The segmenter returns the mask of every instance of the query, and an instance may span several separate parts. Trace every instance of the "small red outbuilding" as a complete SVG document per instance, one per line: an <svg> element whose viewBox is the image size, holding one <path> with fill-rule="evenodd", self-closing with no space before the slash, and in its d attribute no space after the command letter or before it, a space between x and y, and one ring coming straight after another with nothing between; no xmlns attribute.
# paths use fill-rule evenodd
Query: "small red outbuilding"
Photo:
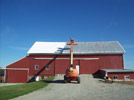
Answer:
<svg viewBox="0 0 134 100"><path fill-rule="evenodd" d="M28 82L29 69L23 68L7 68L5 72L5 82L10 83L24 83Z"/></svg>
<svg viewBox="0 0 134 100"><path fill-rule="evenodd" d="M125 81L134 80L134 70L126 69L101 69L100 72L103 77L108 77L114 81L124 80Z"/></svg>

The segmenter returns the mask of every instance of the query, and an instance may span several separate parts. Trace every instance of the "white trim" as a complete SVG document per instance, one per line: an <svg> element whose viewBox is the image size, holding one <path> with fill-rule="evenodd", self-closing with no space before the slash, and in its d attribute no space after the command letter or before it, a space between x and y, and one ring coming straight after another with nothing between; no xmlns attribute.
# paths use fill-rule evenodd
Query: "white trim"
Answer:
<svg viewBox="0 0 134 100"><path fill-rule="evenodd" d="M123 54L127 53L126 52L122 46L119 42L120 41L116 41L123 51Z"/></svg>
<svg viewBox="0 0 134 100"><path fill-rule="evenodd" d="M124 72L134 72L134 70L128 69L100 69L100 70L108 73L111 72L121 72L119 73Z"/></svg>
<svg viewBox="0 0 134 100"><path fill-rule="evenodd" d="M106 71L105 76L106 78L108 75Z"/></svg>
<svg viewBox="0 0 134 100"><path fill-rule="evenodd" d="M27 81L28 83L29 79L29 71L28 69Z"/></svg>
<svg viewBox="0 0 134 100"><path fill-rule="evenodd" d="M75 65L76 70L77 69L79 75L80 73L80 65Z"/></svg>
<svg viewBox="0 0 134 100"><path fill-rule="evenodd" d="M38 70L39 69L39 65L35 65L35 68L33 69ZM36 66L38 66L38 69L36 69Z"/></svg>
<svg viewBox="0 0 134 100"><path fill-rule="evenodd" d="M4 83L6 79L6 70L4 70Z"/></svg>
<svg viewBox="0 0 134 100"><path fill-rule="evenodd" d="M58 58L34 58L34 60L49 60L56 59Z"/></svg>
<svg viewBox="0 0 134 100"><path fill-rule="evenodd" d="M36 60L53 60L51 59L60 60L70 60L70 58L33 58ZM73 58L73 60L99 60L99 58Z"/></svg>
<svg viewBox="0 0 134 100"><path fill-rule="evenodd" d="M29 70L29 68L4 68L4 70Z"/></svg>
<svg viewBox="0 0 134 100"><path fill-rule="evenodd" d="M130 80L130 76L131 75L124 75L124 80ZM129 78L125 78L128 77L129 77Z"/></svg>
<svg viewBox="0 0 134 100"><path fill-rule="evenodd" d="M124 55L122 55L123 57L122 56L123 62L123 69L125 69L125 61L124 63L125 59L124 61Z"/></svg>

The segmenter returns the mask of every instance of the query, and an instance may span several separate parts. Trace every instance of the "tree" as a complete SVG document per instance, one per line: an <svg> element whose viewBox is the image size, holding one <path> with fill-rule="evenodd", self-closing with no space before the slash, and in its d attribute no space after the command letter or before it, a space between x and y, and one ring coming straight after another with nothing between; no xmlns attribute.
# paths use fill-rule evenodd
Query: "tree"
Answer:
<svg viewBox="0 0 134 100"><path fill-rule="evenodd" d="M4 70L0 68L0 76L4 76Z"/></svg>

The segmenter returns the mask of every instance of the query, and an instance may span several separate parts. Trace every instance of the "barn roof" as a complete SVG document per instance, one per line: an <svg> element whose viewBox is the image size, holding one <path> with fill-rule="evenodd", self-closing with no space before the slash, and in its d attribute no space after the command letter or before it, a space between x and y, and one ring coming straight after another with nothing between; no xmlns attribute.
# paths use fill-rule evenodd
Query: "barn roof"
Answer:
<svg viewBox="0 0 134 100"><path fill-rule="evenodd" d="M106 42L78 42L78 44L73 46L74 54L124 54L125 52L125 51L118 41L108 41ZM33 54L68 54L70 53L69 48L70 50L70 45L66 45L68 44L65 42L35 42L32 47L31 47L27 53L28 55Z"/></svg>
<svg viewBox="0 0 134 100"><path fill-rule="evenodd" d="M101 71L110 72L134 72L134 70L132 69L101 69Z"/></svg>

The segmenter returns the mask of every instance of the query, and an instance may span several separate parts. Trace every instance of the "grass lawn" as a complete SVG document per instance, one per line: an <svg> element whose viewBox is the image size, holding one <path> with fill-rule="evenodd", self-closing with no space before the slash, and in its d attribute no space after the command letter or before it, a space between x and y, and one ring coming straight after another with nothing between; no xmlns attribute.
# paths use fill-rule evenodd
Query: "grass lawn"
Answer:
<svg viewBox="0 0 134 100"><path fill-rule="evenodd" d="M39 89L44 87L48 85L54 78L55 77L50 77L46 79L38 82L25 83L23 84L10 86L6 86L0 87L0 100L6 100L10 99L23 95Z"/></svg>

